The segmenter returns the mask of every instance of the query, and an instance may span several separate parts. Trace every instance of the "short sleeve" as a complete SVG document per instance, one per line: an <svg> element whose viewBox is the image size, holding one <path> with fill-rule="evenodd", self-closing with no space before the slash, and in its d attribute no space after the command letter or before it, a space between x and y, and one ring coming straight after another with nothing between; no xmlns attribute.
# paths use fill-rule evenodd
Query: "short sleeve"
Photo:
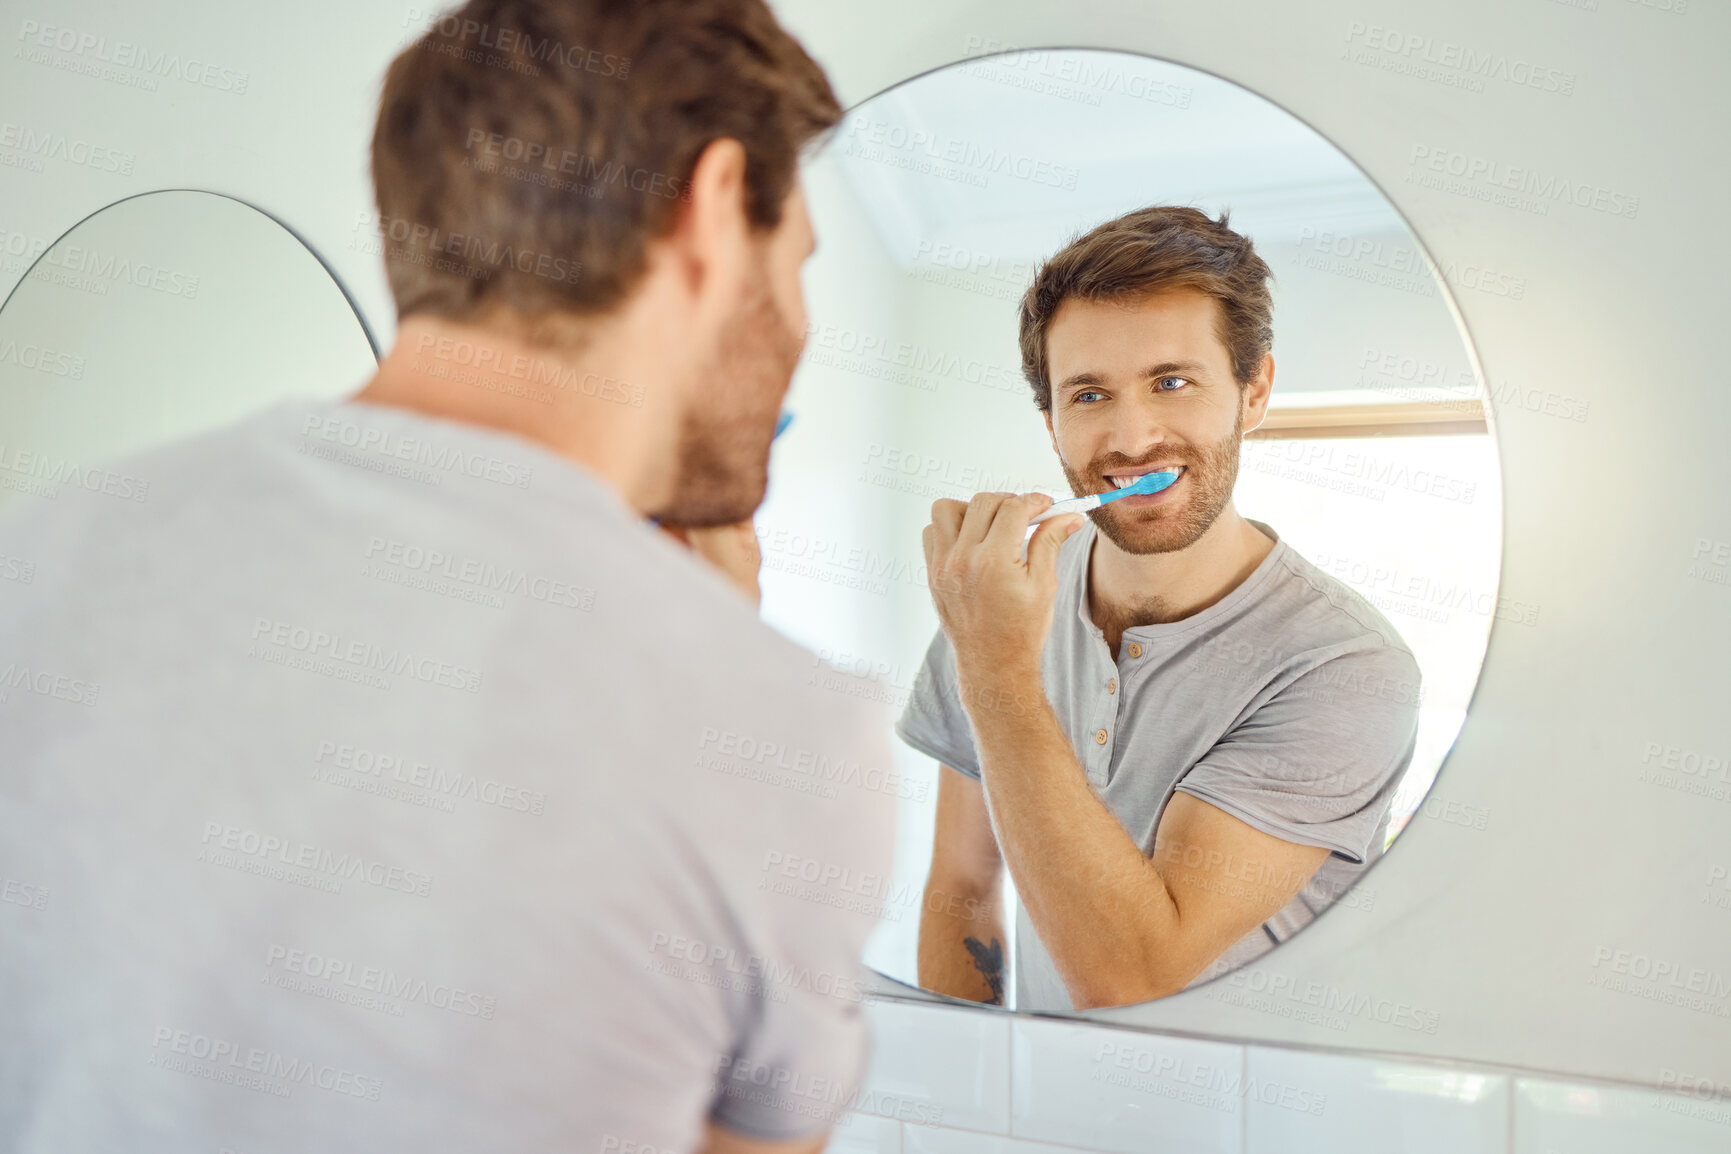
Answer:
<svg viewBox="0 0 1731 1154"><path fill-rule="evenodd" d="M761 1001L762 1016L740 1050L725 1061L717 1075L718 1092L709 1115L715 1122L748 1138L765 1141L788 1141L819 1136L829 1130L850 1110L863 1083L871 1052L869 1026L860 1005L864 994L864 972L853 979L794 981L778 984L776 997Z"/></svg>
<svg viewBox="0 0 1731 1154"><path fill-rule="evenodd" d="M1371 844L1415 751L1421 676L1412 655L1403 648L1384 645L1376 649L1353 651L1320 663L1284 686L1221 739L1175 786L1266 833L1291 842L1324 847L1358 864L1375 855Z"/></svg>
<svg viewBox="0 0 1731 1154"><path fill-rule="evenodd" d="M971 723L962 705L952 646L940 627L935 633L916 677L909 701L894 726L895 733L909 746L978 780L981 774Z"/></svg>

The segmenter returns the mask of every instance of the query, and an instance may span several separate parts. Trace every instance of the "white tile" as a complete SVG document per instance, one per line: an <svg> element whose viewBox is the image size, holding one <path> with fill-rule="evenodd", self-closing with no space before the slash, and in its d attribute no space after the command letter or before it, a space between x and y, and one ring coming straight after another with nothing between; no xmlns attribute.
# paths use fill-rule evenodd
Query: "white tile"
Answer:
<svg viewBox="0 0 1731 1154"><path fill-rule="evenodd" d="M1690 1097L1637 1090L1517 1078L1515 1090L1515 1154L1727 1154L1731 1149L1731 1102L1723 1099L1704 1101Z"/></svg>
<svg viewBox="0 0 1731 1154"><path fill-rule="evenodd" d="M872 1064L855 1106L859 1112L880 1115L911 1123L1002 1133L1008 1133L1008 1014L1000 1011L941 1007L885 1001L866 1002L874 1037Z"/></svg>
<svg viewBox="0 0 1731 1154"><path fill-rule="evenodd" d="M1508 1154L1510 1091L1506 1076L1455 1068L1254 1047L1249 1048L1243 1094L1246 1111L1246 1154L1462 1154Z"/></svg>
<svg viewBox="0 0 1731 1154"><path fill-rule="evenodd" d="M1017 1137L1125 1154L1241 1154L1242 1113L1237 1090L1243 1079L1243 1047L1089 1025L1022 1019L1012 1023L1012 1134Z"/></svg>
<svg viewBox="0 0 1731 1154"><path fill-rule="evenodd" d="M850 1112L842 1117L832 1131L824 1154L903 1154L901 1123L889 1118L855 1112Z"/></svg>
<svg viewBox="0 0 1731 1154"><path fill-rule="evenodd" d="M1078 1154L1077 1148L1040 1143L986 1134L911 1125L904 1126L903 1154Z"/></svg>

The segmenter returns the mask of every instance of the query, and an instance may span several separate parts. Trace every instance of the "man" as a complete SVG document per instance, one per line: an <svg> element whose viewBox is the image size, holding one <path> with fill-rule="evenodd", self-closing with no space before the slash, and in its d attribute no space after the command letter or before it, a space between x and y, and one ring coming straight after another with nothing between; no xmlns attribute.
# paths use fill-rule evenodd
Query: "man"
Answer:
<svg viewBox="0 0 1731 1154"><path fill-rule="evenodd" d="M1024 296L1019 327L1024 369L1073 492L1099 494L1152 470L1178 471L1170 488L1043 521L1018 560L1030 520L1053 503L1043 494L980 493L970 501L938 500L923 539L940 624L896 732L941 763L934 852L917 950L920 984L961 998L1002 1002L1004 955L1000 875L1006 863L1023 906L1016 934L1018 1009L1061 1010L1149 1001L1244 963L1291 936L1337 897L1381 852L1392 795L1414 751L1419 681L1417 665L1393 627L1363 599L1304 560L1267 525L1241 517L1232 502L1242 436L1265 418L1274 375L1269 271L1247 239L1192 208L1150 207L1098 226L1047 261Z"/></svg>
<svg viewBox="0 0 1731 1154"><path fill-rule="evenodd" d="M757 0L473 0L400 54L386 74L373 142L372 172L399 321L396 344L360 393L341 401L296 401L131 460L151 499L123 510L81 491L0 521L0 547L34 562L37 579L0 603L0 883L32 900L0 907L0 1146L9 1151L360 1151L815 1152L861 1082L867 1049L858 960L875 918L774 885L792 862L881 875L889 864L894 798L856 786L810 789L817 763L889 763L888 716L805 683L811 656L759 622L751 514L764 497L769 443L806 328L798 271L815 246L797 176L802 150L841 116L823 73Z"/></svg>

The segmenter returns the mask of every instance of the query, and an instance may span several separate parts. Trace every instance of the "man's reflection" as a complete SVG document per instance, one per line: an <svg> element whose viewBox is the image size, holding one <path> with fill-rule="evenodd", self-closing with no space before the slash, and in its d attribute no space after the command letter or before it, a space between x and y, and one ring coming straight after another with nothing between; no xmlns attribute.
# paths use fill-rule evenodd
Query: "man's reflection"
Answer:
<svg viewBox="0 0 1731 1154"><path fill-rule="evenodd" d="M1155 206L1103 224L1050 258L1022 300L1022 364L1073 492L1099 494L1151 470L1180 470L1172 487L1042 523L1019 560L1029 521L1052 503L1046 495L977 494L971 501L938 500L922 537L941 627L931 644L897 734L941 763L934 855L922 912L917 968L922 986L977 1001L1002 1002L1005 957L1000 876L1006 863L1022 902L1015 947L1018 1009L1064 1010L1147 1001L1242 964L1288 938L1342 893L1381 852L1393 794L1415 750L1420 671L1397 631L1364 599L1299 556L1270 526L1241 517L1232 502L1242 437L1264 420L1274 377L1269 269L1246 238L1195 209Z"/></svg>

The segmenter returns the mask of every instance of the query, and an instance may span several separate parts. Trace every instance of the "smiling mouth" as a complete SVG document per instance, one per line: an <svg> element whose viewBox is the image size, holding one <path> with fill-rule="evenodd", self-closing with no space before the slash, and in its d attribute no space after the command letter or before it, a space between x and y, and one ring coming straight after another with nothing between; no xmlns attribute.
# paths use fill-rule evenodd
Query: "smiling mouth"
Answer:
<svg viewBox="0 0 1731 1154"><path fill-rule="evenodd" d="M1164 467L1152 467L1135 472L1118 475L1109 475L1105 478L1114 488L1121 489L1136 482L1139 478L1149 473L1160 472L1175 472L1179 474L1178 478L1173 481L1173 485L1177 484L1187 470L1187 466L1168 466Z"/></svg>

